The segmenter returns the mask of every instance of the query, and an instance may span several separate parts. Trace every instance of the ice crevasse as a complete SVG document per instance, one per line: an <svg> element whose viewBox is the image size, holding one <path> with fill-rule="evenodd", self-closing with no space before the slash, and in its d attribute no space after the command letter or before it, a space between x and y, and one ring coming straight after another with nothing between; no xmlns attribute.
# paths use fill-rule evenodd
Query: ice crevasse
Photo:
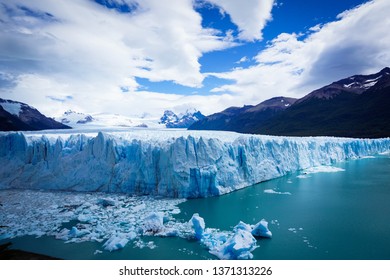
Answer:
<svg viewBox="0 0 390 280"><path fill-rule="evenodd" d="M325 137L279 137L255 135L246 135L230 132L190 131L158 131L137 130L128 132L106 132L77 134L53 132L31 133L0 133L0 189L20 188L33 189L80 191L95 191L188 198L205 197L223 194L299 170L322 165L328 165L338 162L390 151L390 139L356 139Z"/></svg>

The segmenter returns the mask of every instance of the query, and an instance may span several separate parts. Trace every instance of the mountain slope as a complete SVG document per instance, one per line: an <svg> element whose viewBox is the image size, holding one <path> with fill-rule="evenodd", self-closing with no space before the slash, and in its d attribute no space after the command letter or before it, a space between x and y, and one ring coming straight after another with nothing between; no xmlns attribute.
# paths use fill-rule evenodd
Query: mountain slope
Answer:
<svg viewBox="0 0 390 280"><path fill-rule="evenodd" d="M378 73L367 75L356 75L338 81L314 91L298 100L279 97L268 100L256 106L247 106L240 108L233 107L207 117L203 120L192 125L189 129L205 130L227 130L248 133L290 136L329 136L374 138L390 136L390 68L386 67ZM289 106L280 106L281 99L289 102Z"/></svg>
<svg viewBox="0 0 390 280"><path fill-rule="evenodd" d="M42 114L36 109L24 103L19 102L10 100L5 100L0 98L0 131L17 131L34 130L57 129L66 129L70 127L60 123L52 119L47 117Z"/></svg>
<svg viewBox="0 0 390 280"><path fill-rule="evenodd" d="M296 102L292 107L276 116L268 122L254 127L251 132L255 133L275 135L304 136L330 136L353 137L364 137L371 138L386 137L390 136L390 69L386 68L376 74L370 75L358 75L338 81L311 93Z"/></svg>
<svg viewBox="0 0 390 280"><path fill-rule="evenodd" d="M288 108L295 103L296 99L284 97L276 97L265 101L255 106L231 107L219 113L208 116L202 120L195 123L188 128L191 130L220 130L250 133L253 127L267 121L280 112Z"/></svg>

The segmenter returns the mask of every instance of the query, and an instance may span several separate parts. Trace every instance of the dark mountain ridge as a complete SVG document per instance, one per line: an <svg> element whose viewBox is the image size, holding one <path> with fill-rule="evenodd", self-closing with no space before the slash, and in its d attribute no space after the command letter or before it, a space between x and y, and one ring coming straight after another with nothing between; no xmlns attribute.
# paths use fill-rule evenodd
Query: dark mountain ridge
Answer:
<svg viewBox="0 0 390 280"><path fill-rule="evenodd" d="M192 125L189 129L194 130L228 130L240 132L246 132L250 133L253 126L265 122L270 119L278 113L284 110L296 102L296 98L276 97L265 101L255 106L231 107L219 113L208 116Z"/></svg>
<svg viewBox="0 0 390 280"><path fill-rule="evenodd" d="M51 129L69 129L70 127L58 122L53 119L47 117L42 114L36 109L24 103L11 100L0 99L0 131L29 131Z"/></svg>
<svg viewBox="0 0 390 280"><path fill-rule="evenodd" d="M377 73L369 75L355 75L335 82L314 91L299 99L283 110L279 110L266 118L250 111L261 104L273 103L273 99L265 101L256 106L249 106L235 109L229 116L229 121L226 121L227 117L222 117L224 111L205 118L211 123L196 123L189 129L214 129L212 123L215 115L219 116L219 125L218 130L227 130L248 133L287 136L326 136L371 138L390 137L390 68L386 67Z"/></svg>

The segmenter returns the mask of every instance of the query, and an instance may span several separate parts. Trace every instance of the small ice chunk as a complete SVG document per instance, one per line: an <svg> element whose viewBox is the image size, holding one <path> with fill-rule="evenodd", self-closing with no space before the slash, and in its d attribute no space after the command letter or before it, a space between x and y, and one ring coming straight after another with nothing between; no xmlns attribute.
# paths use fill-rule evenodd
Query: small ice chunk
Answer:
<svg viewBox="0 0 390 280"><path fill-rule="evenodd" d="M200 240L202 238L205 228L205 223L203 218L198 215L200 214L196 213L195 213L190 220L190 223L192 223L192 227L194 230L196 239Z"/></svg>
<svg viewBox="0 0 390 280"><path fill-rule="evenodd" d="M81 222L83 223L87 223L91 221L93 219L91 215L81 214L79 214L77 219Z"/></svg>
<svg viewBox="0 0 390 280"><path fill-rule="evenodd" d="M98 204L104 206L102 207L115 206L116 204L117 203L113 200L108 198L100 198L97 203Z"/></svg>
<svg viewBox="0 0 390 280"><path fill-rule="evenodd" d="M311 176L307 174L304 174L296 176L297 178L302 179L310 178Z"/></svg>
<svg viewBox="0 0 390 280"><path fill-rule="evenodd" d="M73 238L75 238L80 237L91 233L87 230L80 230L76 227L74 225L68 233L68 237Z"/></svg>
<svg viewBox="0 0 390 280"><path fill-rule="evenodd" d="M112 236L107 240L103 246L105 250L112 251L122 249L127 244L129 240L126 238L120 235L115 235L113 236Z"/></svg>
<svg viewBox="0 0 390 280"><path fill-rule="evenodd" d="M288 228L288 231L290 231L294 233L298 232L297 231L296 228Z"/></svg>
<svg viewBox="0 0 390 280"><path fill-rule="evenodd" d="M234 227L233 231L236 232L240 229L243 230L250 232L252 231L252 229L250 225L245 223L241 221Z"/></svg>
<svg viewBox="0 0 390 280"><path fill-rule="evenodd" d="M250 252L257 248L256 240L251 233L245 230L238 229L233 236L229 238L226 242L210 251L210 253L215 255L221 259L252 259L254 255Z"/></svg>
<svg viewBox="0 0 390 280"><path fill-rule="evenodd" d="M132 209L133 212L137 212L141 210L144 210L146 207L145 203L141 203L141 204L134 206Z"/></svg>
<svg viewBox="0 0 390 280"><path fill-rule="evenodd" d="M163 230L164 228L163 222L164 220L164 213L162 212L154 212L152 213L144 219L143 227L144 233L148 233L155 234Z"/></svg>
<svg viewBox="0 0 390 280"><path fill-rule="evenodd" d="M95 250L94 255L100 254L104 252L100 250Z"/></svg>
<svg viewBox="0 0 390 280"><path fill-rule="evenodd" d="M172 210L171 213L172 215L176 215L181 213L180 209L178 208L176 208Z"/></svg>
<svg viewBox="0 0 390 280"><path fill-rule="evenodd" d="M268 222L264 219L263 218L260 222L253 226L252 232L251 232L253 236L258 237L272 238L272 233L268 228Z"/></svg>
<svg viewBox="0 0 390 280"><path fill-rule="evenodd" d="M147 243L147 247L150 249L154 249L158 246L156 245L155 244L153 241L150 241Z"/></svg>
<svg viewBox="0 0 390 280"><path fill-rule="evenodd" d="M311 167L304 170L304 174L322 173L326 173L341 172L345 171L345 169L340 168L332 166L317 166L315 167Z"/></svg>
<svg viewBox="0 0 390 280"><path fill-rule="evenodd" d="M291 193L289 192L278 192L274 190L270 189L266 189L265 188L264 193L273 194L289 195L291 195Z"/></svg>
<svg viewBox="0 0 390 280"><path fill-rule="evenodd" d="M134 232L131 232L127 234L127 238L130 240L132 240L136 238L137 236L138 235Z"/></svg>

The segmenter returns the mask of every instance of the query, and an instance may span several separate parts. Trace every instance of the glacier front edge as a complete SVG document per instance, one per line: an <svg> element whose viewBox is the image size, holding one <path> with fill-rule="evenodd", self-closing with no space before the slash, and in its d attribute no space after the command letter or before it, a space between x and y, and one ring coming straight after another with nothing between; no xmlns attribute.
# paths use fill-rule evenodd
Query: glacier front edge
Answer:
<svg viewBox="0 0 390 280"><path fill-rule="evenodd" d="M295 171L321 165L330 165L336 162L373 155L390 151L390 139L355 139L324 137L278 137L255 135L247 135L229 132L216 132L173 130L135 130L128 132L104 132L79 134L46 132L40 133L0 133L0 189L37 189L96 192L94 191L187 198L206 197L220 195L264 181L282 176Z"/></svg>

